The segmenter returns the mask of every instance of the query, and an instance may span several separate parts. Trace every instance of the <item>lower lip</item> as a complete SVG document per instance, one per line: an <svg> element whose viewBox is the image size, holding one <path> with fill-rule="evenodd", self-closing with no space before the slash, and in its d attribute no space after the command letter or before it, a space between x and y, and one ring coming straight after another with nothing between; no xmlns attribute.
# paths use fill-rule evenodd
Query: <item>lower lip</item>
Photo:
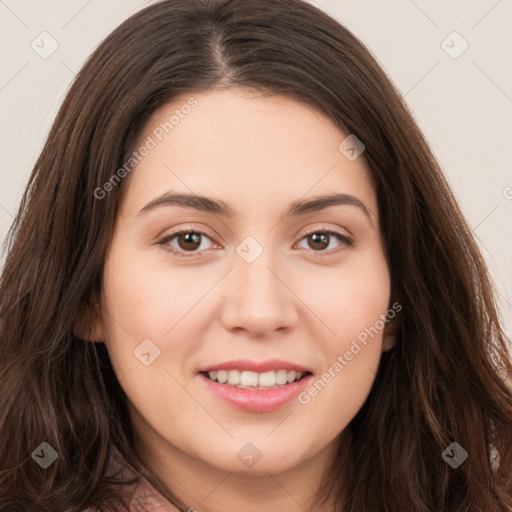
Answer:
<svg viewBox="0 0 512 512"><path fill-rule="evenodd" d="M242 389L212 381L203 374L200 374L208 389L221 399L238 409L250 412L270 412L280 408L294 399L305 388L313 375L307 375L300 380L277 388L265 390L249 389Z"/></svg>

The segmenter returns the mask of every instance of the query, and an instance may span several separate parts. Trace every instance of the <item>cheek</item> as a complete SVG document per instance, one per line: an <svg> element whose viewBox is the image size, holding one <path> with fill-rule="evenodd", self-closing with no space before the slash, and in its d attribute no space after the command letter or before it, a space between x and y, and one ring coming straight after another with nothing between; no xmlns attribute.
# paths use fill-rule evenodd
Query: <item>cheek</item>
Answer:
<svg viewBox="0 0 512 512"><path fill-rule="evenodd" d="M169 312L169 298L175 296L162 280L158 280L151 268L133 252L119 250L123 245L121 240L117 240L106 260L103 276L103 295L102 300L104 308L105 342L113 365L119 378L130 372L132 377L143 369L147 369L144 364L150 362L153 369L160 362L163 348L161 341L164 333L171 328L173 319ZM167 310L167 318L164 314L164 306ZM149 356L142 356L149 352Z"/></svg>
<svg viewBox="0 0 512 512"><path fill-rule="evenodd" d="M124 251L122 242L119 238L107 258L103 275L103 294L105 333L105 343L118 378L130 374L130 378L123 382L123 387L128 386L127 381L139 380L141 389L155 385L155 375L167 382L170 378L165 369L181 379L191 355L197 350L204 332L208 325L208 312L203 308L207 301L200 301L220 277L206 267L201 273L196 267L174 267L166 264L164 256L156 251L150 254L139 251ZM140 357L149 351L150 356ZM149 367L143 365L150 362Z"/></svg>
<svg viewBox="0 0 512 512"><path fill-rule="evenodd" d="M106 262L104 273L104 293L105 303L110 308L108 322L114 331L119 331L120 325L135 339L148 337L163 338L193 305L204 292L205 285L201 284L193 270L174 270L163 265L160 256L154 252L156 258L149 258L142 253L134 252L128 255L112 252Z"/></svg>
<svg viewBox="0 0 512 512"><path fill-rule="evenodd" d="M165 425L172 421L171 412L175 410L188 410L190 414L189 421L193 421L195 412L190 407L190 395L177 383L182 381L182 364L195 349L192 343L187 343L182 335L187 325L186 314L201 295L198 288L204 293L204 289L188 276L175 272L168 271L135 253L127 254L116 249L122 244L118 243L106 260L103 277L103 294L105 333L105 341L113 367L124 391L132 404L143 418L151 418L152 423Z"/></svg>
<svg viewBox="0 0 512 512"><path fill-rule="evenodd" d="M323 322L324 326L323 347L324 352L332 357L349 349L351 342L360 335L363 339L365 331L375 326L381 332L383 328L380 316L388 310L390 295L390 278L388 268L383 255L377 251L369 251L361 255L354 264L341 267L335 271L329 269L325 272L318 271L306 279L302 278L303 287L299 291L307 300L307 304Z"/></svg>
<svg viewBox="0 0 512 512"><path fill-rule="evenodd" d="M362 406L374 382L382 351L382 338L385 325L385 314L389 307L390 289L390 280L387 266L384 258L373 258L360 261L361 265L342 273L332 280L329 287L315 288L316 293L309 294L309 298L318 310L325 326L324 335L316 338L317 348L322 354L322 369L298 400L311 415L321 417L325 422L325 415L329 415L329 424L333 434L346 426Z"/></svg>

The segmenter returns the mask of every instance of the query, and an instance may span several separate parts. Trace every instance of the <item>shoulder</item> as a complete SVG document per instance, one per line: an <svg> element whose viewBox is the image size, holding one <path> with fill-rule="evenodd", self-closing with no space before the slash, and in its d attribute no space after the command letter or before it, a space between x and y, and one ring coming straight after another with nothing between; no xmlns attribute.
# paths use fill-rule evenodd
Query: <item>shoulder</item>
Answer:
<svg viewBox="0 0 512 512"><path fill-rule="evenodd" d="M182 512L178 508L173 505L155 491L155 495L151 496L146 496L143 498L135 495L131 502L130 511L137 512L141 512L142 510L145 512ZM81 512L116 512L118 511L107 509L100 509L93 507L89 507L89 508L81 510Z"/></svg>
<svg viewBox="0 0 512 512"><path fill-rule="evenodd" d="M156 489L151 484L146 478L135 470L124 458L117 449L114 448L111 457L108 473L113 474L118 478L127 479L134 477L138 477L139 479L133 490L129 505L130 511L137 512L143 511L146 512L180 512L180 509L175 506L171 503ZM95 507L90 507L80 512L118 512L105 509L99 510Z"/></svg>
<svg viewBox="0 0 512 512"><path fill-rule="evenodd" d="M130 505L130 510L134 512L140 512L142 509L146 512L182 512L177 508L174 505L166 503L163 504L157 501L151 502L144 501L143 505L142 503L133 504L133 509ZM103 509L101 511L96 508L90 507L81 511L82 512L116 512L118 511ZM141 504L145 508L141 509Z"/></svg>
<svg viewBox="0 0 512 512"><path fill-rule="evenodd" d="M142 510L147 510L147 512L180 512L180 510L166 499L157 489L155 489L147 479L142 476L141 477L133 496L133 502L136 506L135 511L140 509L136 507L142 507Z"/></svg>
<svg viewBox="0 0 512 512"><path fill-rule="evenodd" d="M130 503L130 510L133 506L133 511L162 512L180 512L180 510L166 499L148 480L145 476L137 472L124 458L117 450L115 450L114 457L116 467L121 469L122 476L125 478L138 477L138 481L135 485L132 497Z"/></svg>

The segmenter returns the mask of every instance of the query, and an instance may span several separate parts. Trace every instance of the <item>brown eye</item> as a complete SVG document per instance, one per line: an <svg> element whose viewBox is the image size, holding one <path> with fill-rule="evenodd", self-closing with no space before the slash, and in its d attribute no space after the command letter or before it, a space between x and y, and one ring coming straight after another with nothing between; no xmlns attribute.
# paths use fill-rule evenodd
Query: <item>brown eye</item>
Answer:
<svg viewBox="0 0 512 512"><path fill-rule="evenodd" d="M318 232L307 236L308 240L314 249L323 250L329 245L330 237L329 233L322 232Z"/></svg>
<svg viewBox="0 0 512 512"><path fill-rule="evenodd" d="M211 241L211 238L205 232L194 230L183 230L166 236L158 242L164 249L178 256L185 256L183 257L201 255L202 250L206 250L210 247L201 247L203 240L206 239Z"/></svg>
<svg viewBox="0 0 512 512"><path fill-rule="evenodd" d="M192 251L198 249L201 243L202 234L194 232L186 232L181 234L178 234L174 237L177 239L179 248L185 251Z"/></svg>
<svg viewBox="0 0 512 512"><path fill-rule="evenodd" d="M318 231L311 232L305 235L301 240L306 240L307 245L306 249L311 249L315 252L320 253L320 255L328 255L339 252L345 248L350 247L354 244L349 237L337 232L329 230L316 230ZM332 242L338 239L338 247L332 247Z"/></svg>

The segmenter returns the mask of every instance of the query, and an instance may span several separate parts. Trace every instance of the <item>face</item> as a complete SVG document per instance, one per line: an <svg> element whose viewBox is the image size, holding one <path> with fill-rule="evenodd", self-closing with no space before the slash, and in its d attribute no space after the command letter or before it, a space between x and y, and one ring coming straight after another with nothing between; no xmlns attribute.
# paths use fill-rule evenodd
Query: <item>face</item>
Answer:
<svg viewBox="0 0 512 512"><path fill-rule="evenodd" d="M390 348L383 319L390 305L390 279L380 231L375 192L362 156L351 161L338 147L346 136L319 112L284 95L269 96L237 89L186 95L156 112L147 123L138 141L140 161L122 185L126 187L104 269L101 303L102 318L96 327L98 341L104 341L120 383L127 395L133 423L139 438L163 454L194 460L225 471L264 473L288 470L333 448L340 434L362 406L372 386L383 350ZM338 202L322 203L314 200L338 193ZM183 203L177 195L193 195Z"/></svg>

